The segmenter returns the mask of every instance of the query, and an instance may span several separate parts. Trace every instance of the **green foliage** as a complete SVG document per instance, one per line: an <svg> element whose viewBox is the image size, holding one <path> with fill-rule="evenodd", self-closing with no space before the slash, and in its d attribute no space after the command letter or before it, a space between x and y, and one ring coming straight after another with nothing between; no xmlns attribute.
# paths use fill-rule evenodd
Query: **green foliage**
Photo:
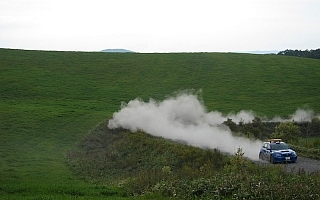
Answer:
<svg viewBox="0 0 320 200"><path fill-rule="evenodd" d="M320 149L320 138L315 138L317 139L313 140L312 144L313 146L313 148L318 149Z"/></svg>
<svg viewBox="0 0 320 200"><path fill-rule="evenodd" d="M151 194L169 198L182 199L271 199L282 197L280 199L316 199L320 197L320 190L317 186L320 182L320 174L314 173L309 175L300 170L297 174L287 173L284 168L284 165L258 165L250 161L245 158L241 148L229 159L215 150L204 150L149 135L142 132L132 133L120 129L112 130L106 128L106 122L99 125L84 138L79 144L79 148L69 152L69 155L73 155L78 152L82 152L75 157L68 157L68 162L75 164L70 166L73 171L75 170L84 177L91 177L91 181L93 180L103 182L108 181L112 179L117 182L119 187L122 188L126 195L138 197L147 196ZM100 152L108 152L112 150L116 152L109 155L117 155L115 160L113 156L101 157ZM130 152L130 156L126 157L120 157L125 152ZM131 165L127 165L121 166L127 162ZM112 173L117 168L117 173ZM95 174L92 171L100 171ZM135 159L135 163L130 161ZM121 176L124 172L126 176ZM171 153L166 154L167 150ZM104 177L102 174L108 174Z"/></svg>
<svg viewBox="0 0 320 200"><path fill-rule="evenodd" d="M107 129L107 120L98 126L79 142L79 147L67 153L68 166L79 176L88 181L95 183L104 183L121 182L130 183L138 181L142 182L155 183L162 179L162 177L178 176L185 177L191 177L197 173L203 173L220 169L228 162L227 156L223 155L217 150L205 150L157 137L152 136L142 132L132 133L122 129ZM133 187L145 187L144 184L138 184L126 184L126 189Z"/></svg>
<svg viewBox="0 0 320 200"><path fill-rule="evenodd" d="M271 133L275 132L275 127L280 123L276 122L263 122L260 118L256 117L249 123L245 123L241 121L237 124L230 119L227 119L227 121L224 121L223 124L228 126L235 136L236 135L241 136L245 136L249 138L253 138L265 140L264 139L270 138Z"/></svg>
<svg viewBox="0 0 320 200"><path fill-rule="evenodd" d="M320 182L320 174L307 175L302 172L295 174L286 173L282 167L283 166L258 166L250 162L245 160L242 156L241 150L238 149L238 151L232 159L231 163L224 170L216 172L210 176L204 176L192 179L193 180L180 179L161 181L152 188L152 192L160 193L165 196L172 197L179 199L275 199L279 198L284 199L316 199L320 197L320 191L318 187L316 187ZM237 164L242 164L246 162L246 168L238 167Z"/></svg>
<svg viewBox="0 0 320 200"><path fill-rule="evenodd" d="M296 50L298 49L294 50L288 49L284 51L280 51L277 55L293 56L309 58L320 59L320 48L314 50L313 49L309 50L305 49L307 50Z"/></svg>
<svg viewBox="0 0 320 200"><path fill-rule="evenodd" d="M229 167L231 172L241 172L247 167L248 161L243 157L244 153L242 150L242 148L238 148L237 151L233 157L232 157L230 161L230 165L226 167Z"/></svg>
<svg viewBox="0 0 320 200"><path fill-rule="evenodd" d="M311 132L315 134L318 133L317 135L320 135L320 119L316 117L314 117L311 122Z"/></svg>
<svg viewBox="0 0 320 200"><path fill-rule="evenodd" d="M280 138L283 140L288 142L289 143L296 143L298 140L298 138L301 134L299 127L293 121L291 122L285 122L281 123L277 126L276 127L275 132L272 134L271 135L272 138Z"/></svg>
<svg viewBox="0 0 320 200"><path fill-rule="evenodd" d="M251 123L247 123L240 126L240 132L246 133L249 137L253 137L250 135L252 135L256 138L262 138L262 134L264 131L264 127L262 122L260 118L256 117L252 120L252 122Z"/></svg>
<svg viewBox="0 0 320 200"><path fill-rule="evenodd" d="M314 159L320 160L320 150L319 148L315 148L305 147L301 145L296 145L290 144L291 147L296 151L299 156L306 157Z"/></svg>
<svg viewBox="0 0 320 200"><path fill-rule="evenodd" d="M223 124L229 127L232 132L238 132L238 128L236 123L231 120L233 119L228 118L227 121L224 121Z"/></svg>

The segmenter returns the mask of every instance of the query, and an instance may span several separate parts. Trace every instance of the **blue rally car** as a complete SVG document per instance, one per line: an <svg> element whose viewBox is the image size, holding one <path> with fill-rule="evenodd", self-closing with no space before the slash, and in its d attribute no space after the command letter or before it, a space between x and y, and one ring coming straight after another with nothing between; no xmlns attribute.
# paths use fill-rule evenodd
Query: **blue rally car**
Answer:
<svg viewBox="0 0 320 200"><path fill-rule="evenodd" d="M296 152L289 147L286 143L281 141L281 139L271 139L267 141L269 142L264 142L262 147L260 149L259 155L259 159L270 161L271 163L290 162L296 162L297 160L297 156Z"/></svg>

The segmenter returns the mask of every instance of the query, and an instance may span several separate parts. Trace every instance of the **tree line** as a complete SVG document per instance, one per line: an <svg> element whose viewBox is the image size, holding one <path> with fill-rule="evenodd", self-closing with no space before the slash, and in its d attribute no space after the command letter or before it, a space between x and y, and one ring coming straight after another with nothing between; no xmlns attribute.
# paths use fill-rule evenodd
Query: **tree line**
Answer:
<svg viewBox="0 0 320 200"><path fill-rule="evenodd" d="M305 49L307 50L296 50L286 49L288 50L278 52L277 56L278 55L293 56L309 58L320 59L320 48L314 50L310 49L312 50Z"/></svg>
<svg viewBox="0 0 320 200"><path fill-rule="evenodd" d="M278 137L292 142L296 141L298 137L308 138L309 137L320 137L320 120L318 117L314 117L309 123L308 121L302 122L297 122L293 121L289 122L268 122L262 121L259 117L255 117L250 123L245 123L241 120L238 124L232 121L232 119L228 119L222 123L228 126L232 132L236 135L242 135L246 136L250 138L255 138L263 140L270 138Z"/></svg>

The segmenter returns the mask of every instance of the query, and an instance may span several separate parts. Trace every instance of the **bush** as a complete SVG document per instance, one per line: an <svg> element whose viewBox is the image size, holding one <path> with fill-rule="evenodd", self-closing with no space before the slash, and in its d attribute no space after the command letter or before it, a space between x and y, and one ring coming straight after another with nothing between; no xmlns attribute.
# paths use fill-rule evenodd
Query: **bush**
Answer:
<svg viewBox="0 0 320 200"><path fill-rule="evenodd" d="M280 138L285 141L290 142L296 142L298 141L298 137L302 134L301 133L299 128L300 127L295 124L294 125L294 121L290 122L285 122L281 123L277 126L276 127L275 132L271 134L271 137L274 138Z"/></svg>
<svg viewBox="0 0 320 200"><path fill-rule="evenodd" d="M303 147L296 145L292 145L290 144L291 147L296 151L299 156L307 157L309 158L316 159L320 160L320 149L312 149L304 147Z"/></svg>

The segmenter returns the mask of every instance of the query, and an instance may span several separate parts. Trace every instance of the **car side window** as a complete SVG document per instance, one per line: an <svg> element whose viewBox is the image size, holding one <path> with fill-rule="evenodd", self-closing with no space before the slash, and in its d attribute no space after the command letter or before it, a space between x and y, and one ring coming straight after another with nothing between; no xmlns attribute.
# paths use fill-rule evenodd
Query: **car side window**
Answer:
<svg viewBox="0 0 320 200"><path fill-rule="evenodd" d="M270 144L267 143L266 146L267 149L270 149Z"/></svg>
<svg viewBox="0 0 320 200"><path fill-rule="evenodd" d="M264 148L267 148L268 143L264 143Z"/></svg>

